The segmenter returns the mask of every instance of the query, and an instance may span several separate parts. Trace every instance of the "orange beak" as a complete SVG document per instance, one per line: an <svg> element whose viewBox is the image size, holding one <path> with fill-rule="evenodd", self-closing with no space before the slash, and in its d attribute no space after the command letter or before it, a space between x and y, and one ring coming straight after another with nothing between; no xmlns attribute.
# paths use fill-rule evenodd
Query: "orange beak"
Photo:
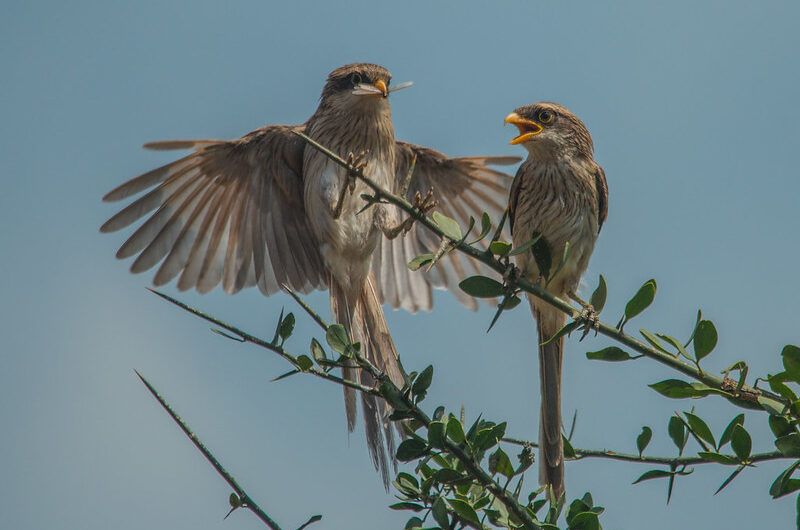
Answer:
<svg viewBox="0 0 800 530"><path fill-rule="evenodd" d="M515 112L511 112L504 120L504 125L510 123L516 126L520 134L518 136L511 140L510 145L516 145L527 141L542 131L542 126L535 122L522 117Z"/></svg>
<svg viewBox="0 0 800 530"><path fill-rule="evenodd" d="M386 83L382 80L378 79L373 85L374 87L380 90L384 98L388 96L388 91Z"/></svg>

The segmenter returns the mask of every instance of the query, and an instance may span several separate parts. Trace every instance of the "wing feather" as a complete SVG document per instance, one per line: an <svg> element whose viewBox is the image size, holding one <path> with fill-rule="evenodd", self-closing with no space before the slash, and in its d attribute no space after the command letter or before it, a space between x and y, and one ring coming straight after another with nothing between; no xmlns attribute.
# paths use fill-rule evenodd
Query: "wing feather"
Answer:
<svg viewBox="0 0 800 530"><path fill-rule="evenodd" d="M519 157L483 157L449 158L431 149L403 142L396 142L396 191L404 180L414 158L416 162L406 198L411 201L417 192L424 196L431 187L439 203L438 210L457 221L463 230L467 228L470 216L478 220L484 211L497 220L505 209L512 177L499 171L486 167L487 164L504 165L519 162ZM439 238L420 225L414 225L407 235L391 240L381 237L373 261L379 298L396 308L401 307L413 312L419 309L430 310L432 305L431 287L450 289L459 301L467 307L476 308L477 302L458 288L458 282L466 276L479 273L492 274L489 270L470 259L453 252L448 253L430 272L410 271L406 266L416 255L436 252L440 244Z"/></svg>
<svg viewBox="0 0 800 530"><path fill-rule="evenodd" d="M272 294L284 283L301 292L325 287L325 270L317 239L310 227L303 204L302 159L304 144L293 132L303 127L277 125L261 128L237 140L179 140L149 143L144 147L160 150L193 148L194 152L176 161L148 172L117 187L103 198L107 201L117 201L149 190L108 220L100 229L104 232L118 231L143 218L147 218L123 244L116 255L121 258L136 256L131 271L140 272L161 264L153 280L155 285L162 285L178 277L177 287L182 290L194 288L201 292L208 292L221 283L224 290L231 293L256 284L263 293Z"/></svg>

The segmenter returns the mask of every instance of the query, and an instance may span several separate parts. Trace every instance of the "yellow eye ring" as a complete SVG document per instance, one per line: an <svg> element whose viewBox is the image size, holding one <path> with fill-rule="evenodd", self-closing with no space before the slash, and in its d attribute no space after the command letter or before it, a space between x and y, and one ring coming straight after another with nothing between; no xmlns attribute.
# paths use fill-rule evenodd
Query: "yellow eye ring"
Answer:
<svg viewBox="0 0 800 530"><path fill-rule="evenodd" d="M351 75L351 79L353 86L356 86L362 84L362 78L360 74L358 73L354 73Z"/></svg>
<svg viewBox="0 0 800 530"><path fill-rule="evenodd" d="M554 114L550 112L545 110L546 111L541 111L538 116L540 122L544 124L548 124L552 122L554 118Z"/></svg>

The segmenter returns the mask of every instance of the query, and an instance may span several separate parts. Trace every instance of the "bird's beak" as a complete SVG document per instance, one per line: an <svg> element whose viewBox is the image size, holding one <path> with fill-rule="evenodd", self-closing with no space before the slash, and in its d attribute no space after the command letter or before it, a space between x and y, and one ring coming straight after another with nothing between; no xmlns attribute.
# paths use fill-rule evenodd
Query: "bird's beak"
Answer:
<svg viewBox="0 0 800 530"><path fill-rule="evenodd" d="M515 112L511 112L504 120L504 125L510 123L514 124L518 129L520 134L518 136L511 140L510 145L516 145L527 141L542 131L542 126L535 122L522 117Z"/></svg>
<svg viewBox="0 0 800 530"><path fill-rule="evenodd" d="M383 80L379 79L374 83L373 84L374 87L378 89L381 93L383 97L387 97L388 95L388 90L386 84Z"/></svg>

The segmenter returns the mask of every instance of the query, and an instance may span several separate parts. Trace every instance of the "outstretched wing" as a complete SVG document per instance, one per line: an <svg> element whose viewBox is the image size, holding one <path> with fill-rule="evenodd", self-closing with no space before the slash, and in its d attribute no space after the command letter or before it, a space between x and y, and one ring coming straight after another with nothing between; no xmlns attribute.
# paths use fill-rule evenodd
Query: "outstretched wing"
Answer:
<svg viewBox="0 0 800 530"><path fill-rule="evenodd" d="M182 290L195 288L202 293L210 291L221 282L225 291L231 294L256 283L265 296L275 293L283 283L300 292L326 287L324 267L317 240L310 227L303 204L302 158L304 142L292 132L303 127L275 125L259 129L235 140L164 141L145 144L146 149L197 149L192 154L128 181L107 194L103 201L118 201L153 187L101 226L101 232L112 232L123 228L144 217L149 216L116 253L119 259L137 256L130 270L136 274L161 263L152 283L160 286L180 275L176 286Z"/></svg>
<svg viewBox="0 0 800 530"><path fill-rule="evenodd" d="M494 221L499 219L506 207L512 176L487 168L487 164L504 165L518 163L519 157L484 157L450 158L432 149L403 142L396 142L396 192L407 177L412 161L416 160L407 195L410 201L418 191L424 196L430 189L434 189L434 198L439 201L438 211L456 220L463 229L467 227L471 216L480 224L481 213L487 212ZM463 305L472 309L478 308L476 300L459 289L458 282L469 275L486 274L489 269L457 252L450 252L428 272L410 271L406 265L417 255L436 252L440 244L439 237L416 223L409 232L392 240L381 238L374 254L372 266L376 276L380 300L415 313L419 309L431 310L432 304L432 287L448 288Z"/></svg>

